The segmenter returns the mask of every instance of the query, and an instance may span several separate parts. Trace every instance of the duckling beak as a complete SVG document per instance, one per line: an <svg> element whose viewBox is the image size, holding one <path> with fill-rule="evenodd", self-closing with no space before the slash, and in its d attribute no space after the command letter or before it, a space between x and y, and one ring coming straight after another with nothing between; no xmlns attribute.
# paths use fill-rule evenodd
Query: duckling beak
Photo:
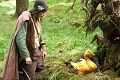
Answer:
<svg viewBox="0 0 120 80"><path fill-rule="evenodd" d="M78 64L74 62L70 62L70 63L73 67L77 65Z"/></svg>
<svg viewBox="0 0 120 80"><path fill-rule="evenodd" d="M92 55L95 56L95 54Z"/></svg>

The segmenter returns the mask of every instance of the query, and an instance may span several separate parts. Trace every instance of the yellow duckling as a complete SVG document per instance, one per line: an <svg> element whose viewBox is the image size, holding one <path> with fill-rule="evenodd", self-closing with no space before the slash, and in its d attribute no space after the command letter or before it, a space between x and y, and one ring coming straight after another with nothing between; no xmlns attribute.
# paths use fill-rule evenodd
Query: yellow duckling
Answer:
<svg viewBox="0 0 120 80"><path fill-rule="evenodd" d="M71 61L70 63L73 67L75 71L79 74L85 75L86 74L90 72L93 72L97 67L97 66L94 62L89 59L90 56L94 56L94 54L91 50L87 50L84 54L84 58L86 59L81 59L79 60L81 61L76 63Z"/></svg>

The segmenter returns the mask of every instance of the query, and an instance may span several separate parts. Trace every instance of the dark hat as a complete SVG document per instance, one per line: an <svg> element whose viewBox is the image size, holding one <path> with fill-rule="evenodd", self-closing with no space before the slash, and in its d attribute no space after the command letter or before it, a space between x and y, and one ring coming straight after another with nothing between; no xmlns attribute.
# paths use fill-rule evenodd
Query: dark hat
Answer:
<svg viewBox="0 0 120 80"><path fill-rule="evenodd" d="M33 7L30 11L32 13L37 13L41 11L47 11L48 9L48 7L45 1L46 0L36 0Z"/></svg>

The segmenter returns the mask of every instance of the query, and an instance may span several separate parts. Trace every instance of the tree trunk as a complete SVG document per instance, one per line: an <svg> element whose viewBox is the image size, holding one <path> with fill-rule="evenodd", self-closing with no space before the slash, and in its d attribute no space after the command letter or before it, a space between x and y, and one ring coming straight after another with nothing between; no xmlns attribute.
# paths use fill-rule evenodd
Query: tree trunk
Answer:
<svg viewBox="0 0 120 80"><path fill-rule="evenodd" d="M29 0L16 0L16 8L15 17L18 17L23 11L28 10L28 8L29 2L28 4Z"/></svg>
<svg viewBox="0 0 120 80"><path fill-rule="evenodd" d="M84 11L88 11L85 13L88 14L86 18L87 20L85 25L86 29L86 33L89 34L87 33L92 32L98 27L99 27L103 33L103 36L101 36L97 34L96 34L91 42L96 41L98 46L97 49L97 56L99 64L99 70L104 71L110 69L115 71L119 73L120 75L120 0L92 0L91 5L89 5L89 2L86 7L85 5L87 3L84 3L88 0L83 0L83 2L84 4L82 4L84 8L85 9L87 9ZM101 5L101 10L97 10L97 8L100 3ZM88 6L90 6L89 10L87 7Z"/></svg>

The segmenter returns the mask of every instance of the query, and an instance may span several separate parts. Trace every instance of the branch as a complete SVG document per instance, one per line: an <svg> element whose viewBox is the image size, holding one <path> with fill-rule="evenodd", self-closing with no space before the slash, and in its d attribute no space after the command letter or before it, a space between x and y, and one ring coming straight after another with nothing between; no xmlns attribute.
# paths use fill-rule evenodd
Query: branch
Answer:
<svg viewBox="0 0 120 80"><path fill-rule="evenodd" d="M88 18L90 14L90 12L87 5L88 4L88 0L86 1L82 0L81 2L82 6L82 9L85 10L86 14L86 18Z"/></svg>
<svg viewBox="0 0 120 80"><path fill-rule="evenodd" d="M72 6L70 8L74 11L73 7L74 7L76 0L74 0Z"/></svg>

